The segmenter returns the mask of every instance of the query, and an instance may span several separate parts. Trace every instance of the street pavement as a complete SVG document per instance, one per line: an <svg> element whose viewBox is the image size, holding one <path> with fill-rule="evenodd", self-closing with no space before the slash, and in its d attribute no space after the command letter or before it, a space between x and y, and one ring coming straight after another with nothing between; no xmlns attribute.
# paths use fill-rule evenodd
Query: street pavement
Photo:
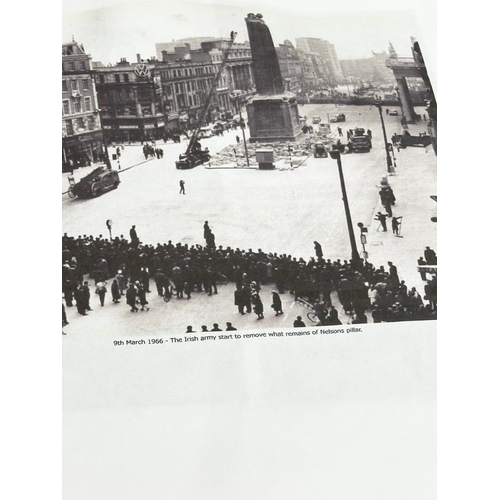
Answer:
<svg viewBox="0 0 500 500"><path fill-rule="evenodd" d="M141 145L126 145L119 162L112 160L113 168L119 169L122 182L118 189L91 200L70 199L65 193L62 197L62 232L71 236L90 235L108 237L105 220L113 220L112 236L128 235L130 227L135 224L140 240L149 244L168 241L203 245L203 222L208 219L218 245L290 255L308 260L314 253L313 241L320 241L326 259L350 259L351 251L336 161L310 157L297 169L262 171L251 169L218 169L201 166L191 170L176 170L175 161L188 145L185 139L179 144L158 142L157 146L164 150L164 158L144 161ZM371 129L373 136L373 149L370 153L341 155L348 198L359 252L362 251L357 223L361 222L368 228L366 249L369 261L379 267L393 261L408 287L415 286L422 296L424 283L417 271L417 261L427 245L436 250L436 224L429 219L436 214L436 202L429 197L436 194L436 157L431 147L425 148L414 147L395 152L397 166L394 175L388 175L379 114L377 108L327 105L306 105L299 108L300 115L309 117L319 114L325 122L329 114L346 113L346 123L332 124L333 135L337 136L337 125L345 130L359 126ZM75 307L67 308L69 325L64 328L65 333L74 337L127 338L147 334L156 336L182 334L190 324L197 333L203 323L210 330L216 321L223 330L228 320L239 330L282 328L291 327L297 314L305 317L307 310L288 294L282 296L284 315L276 317L271 309L271 287L263 286L264 320L258 320L255 314L239 315L233 300L234 284L219 287L219 294L211 296L195 292L190 300L182 299L166 303L158 296L152 283L149 312L131 313L126 303L112 304L109 293L102 309L95 295L91 306L93 310L85 317L77 314ZM387 177L396 197L393 214L403 217L400 238L393 235L389 223L387 232L377 231L379 223L373 218L381 208L377 188L383 176ZM223 135L200 141L213 153L235 143L240 131L232 130ZM383 113L388 138L401 131L400 116L388 116ZM343 314L335 294L331 294L344 325L352 320ZM426 130L427 122L409 126L412 135ZM75 170L74 175L76 181L96 166ZM68 189L67 173L62 175L62 193ZM179 195L179 182L185 180L186 195Z"/></svg>

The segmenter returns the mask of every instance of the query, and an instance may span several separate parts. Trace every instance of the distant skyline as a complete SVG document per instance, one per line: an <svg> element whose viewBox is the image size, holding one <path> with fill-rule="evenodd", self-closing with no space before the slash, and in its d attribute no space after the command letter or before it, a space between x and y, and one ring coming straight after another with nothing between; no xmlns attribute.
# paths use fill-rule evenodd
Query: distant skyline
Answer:
<svg viewBox="0 0 500 500"><path fill-rule="evenodd" d="M174 2L166 0L154 2L138 2L77 12L73 9L63 9L62 24L62 42L70 42L73 38L84 46L87 53L91 54L93 61L99 61L106 65L117 63L123 56L130 62L135 62L137 53L144 59L156 56L155 44L190 37L228 37L232 30L239 32L235 42L242 43L248 39L244 18L250 12L260 12L270 29L275 46L288 39L296 46L295 38L308 37L322 38L334 44L339 60L370 57L372 52L388 51L390 41L399 55L411 56L411 36L419 38L418 27L412 13L407 11L355 12L342 12L325 14L314 11L300 14L295 10L279 8L279 4L274 3L265 9L238 5L226 6L192 2Z"/></svg>

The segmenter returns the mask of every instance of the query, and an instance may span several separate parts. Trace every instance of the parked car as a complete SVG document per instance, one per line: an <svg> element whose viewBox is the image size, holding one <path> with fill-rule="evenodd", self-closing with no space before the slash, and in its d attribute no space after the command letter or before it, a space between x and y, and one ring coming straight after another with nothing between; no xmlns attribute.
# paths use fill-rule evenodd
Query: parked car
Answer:
<svg viewBox="0 0 500 500"><path fill-rule="evenodd" d="M339 114L334 115L330 118L330 122L332 123L341 122L345 122L346 120L345 114L341 113Z"/></svg>
<svg viewBox="0 0 500 500"><path fill-rule="evenodd" d="M213 136L214 134L213 129L210 127L204 127L200 129L198 136L200 139L203 138L209 138Z"/></svg>
<svg viewBox="0 0 500 500"><path fill-rule="evenodd" d="M397 110L389 110L388 115L391 116L398 116L398 114L399 114Z"/></svg>
<svg viewBox="0 0 500 500"><path fill-rule="evenodd" d="M109 170L104 167L99 167L76 183L71 184L68 190L68 195L73 198L73 197L77 196L81 198L90 198L99 196L109 191L117 188L120 182L118 172L114 170Z"/></svg>
<svg viewBox="0 0 500 500"><path fill-rule="evenodd" d="M316 158L323 157L327 158L328 157L327 152L327 150L323 142L319 142L314 145L314 157Z"/></svg>
<svg viewBox="0 0 500 500"><path fill-rule="evenodd" d="M315 124L319 124L321 121L321 117L319 116L313 116L312 119L312 123Z"/></svg>

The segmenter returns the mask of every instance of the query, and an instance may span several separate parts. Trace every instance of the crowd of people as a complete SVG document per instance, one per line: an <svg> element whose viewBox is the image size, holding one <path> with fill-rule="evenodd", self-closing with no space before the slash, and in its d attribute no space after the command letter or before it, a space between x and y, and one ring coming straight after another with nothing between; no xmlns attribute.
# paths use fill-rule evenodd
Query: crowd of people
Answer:
<svg viewBox="0 0 500 500"><path fill-rule="evenodd" d="M130 232L130 240L121 235L110 240L100 235L96 237L84 235L74 237L64 234L62 238L62 288L66 306L70 308L75 300L79 314L85 315L89 309L90 288L88 280L93 279L102 307L105 300L108 282L111 282L111 294L114 302L119 302L124 295L131 312L148 311L147 293L150 293L150 282L154 282L158 295L173 293L176 298L189 300L193 292L210 295L218 293L217 284L222 281L235 283L234 302L240 314L255 313L258 319L264 319L264 307L260 293L261 285L272 285L275 289L272 294L272 307L276 315L283 314L280 295L288 292L313 308L320 324L339 324L338 313L332 305L331 294L336 292L344 312L350 315L353 323L368 322L367 312L371 311L373 322L382 322L435 319L437 312L437 280L435 276L427 282L423 300L414 287L409 290L404 281L399 279L396 266L390 261L387 266L376 267L368 262L354 263L350 260L324 260L320 243L314 242L316 257L306 260L289 255L227 247L216 246L207 220L204 227L205 246L169 242L155 245L141 243L134 225Z"/></svg>

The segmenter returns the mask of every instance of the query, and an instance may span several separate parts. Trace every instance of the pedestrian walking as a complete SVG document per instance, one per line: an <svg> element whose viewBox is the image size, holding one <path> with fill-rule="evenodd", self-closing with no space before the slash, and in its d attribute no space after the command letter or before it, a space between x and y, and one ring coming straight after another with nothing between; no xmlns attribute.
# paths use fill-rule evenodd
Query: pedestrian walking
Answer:
<svg viewBox="0 0 500 500"><path fill-rule="evenodd" d="M237 143L239 144L240 143L240 139L238 135L237 134L236 139Z"/></svg>
<svg viewBox="0 0 500 500"><path fill-rule="evenodd" d="M137 290L132 282L126 292L126 298L127 306L128 304L131 308L131 312L136 312L139 310L136 306Z"/></svg>
<svg viewBox="0 0 500 500"><path fill-rule="evenodd" d="M339 127L337 128L339 137L343 137L343 132L341 127Z"/></svg>
<svg viewBox="0 0 500 500"><path fill-rule="evenodd" d="M111 287L112 299L113 303L119 303L121 296L120 288L119 287L118 280L115 278L112 283Z"/></svg>
<svg viewBox="0 0 500 500"><path fill-rule="evenodd" d="M99 297L101 307L103 307L104 306L105 296L107 292L106 284L108 283L104 282L106 281L97 283L95 292Z"/></svg>
<svg viewBox="0 0 500 500"><path fill-rule="evenodd" d="M179 194L185 194L185 182L182 180L180 180L180 190Z"/></svg>
<svg viewBox="0 0 500 500"><path fill-rule="evenodd" d="M275 311L275 316L277 316L283 314L282 306L282 302L279 294L276 290L272 290L272 297L273 301L271 306Z"/></svg>
<svg viewBox="0 0 500 500"><path fill-rule="evenodd" d="M259 294L255 294L253 298L254 310L255 314L257 315L257 319L262 319L264 318L263 311L263 304Z"/></svg>
<svg viewBox="0 0 500 500"><path fill-rule="evenodd" d="M127 287L127 280L123 274L123 270L118 270L117 272L116 279L118 283L119 288L121 296L125 295L125 291Z"/></svg>
<svg viewBox="0 0 500 500"><path fill-rule="evenodd" d="M90 295L91 297L90 289L88 283L88 281L84 281L82 287L82 294L84 299L85 305L85 309L86 311L90 311L92 310L90 306Z"/></svg>
<svg viewBox="0 0 500 500"><path fill-rule="evenodd" d="M147 291L143 284L141 283L137 284L136 282L137 288L137 294L141 307L141 311L144 311L145 308L147 312L148 310L149 312L148 302L146 296Z"/></svg>

